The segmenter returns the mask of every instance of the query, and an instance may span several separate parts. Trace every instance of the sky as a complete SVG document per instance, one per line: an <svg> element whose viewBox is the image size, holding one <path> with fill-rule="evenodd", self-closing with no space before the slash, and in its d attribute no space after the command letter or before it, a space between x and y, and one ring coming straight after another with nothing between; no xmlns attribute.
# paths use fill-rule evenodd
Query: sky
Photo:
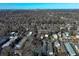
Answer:
<svg viewBox="0 0 79 59"><path fill-rule="evenodd" d="M0 3L0 9L79 9L79 3Z"/></svg>

